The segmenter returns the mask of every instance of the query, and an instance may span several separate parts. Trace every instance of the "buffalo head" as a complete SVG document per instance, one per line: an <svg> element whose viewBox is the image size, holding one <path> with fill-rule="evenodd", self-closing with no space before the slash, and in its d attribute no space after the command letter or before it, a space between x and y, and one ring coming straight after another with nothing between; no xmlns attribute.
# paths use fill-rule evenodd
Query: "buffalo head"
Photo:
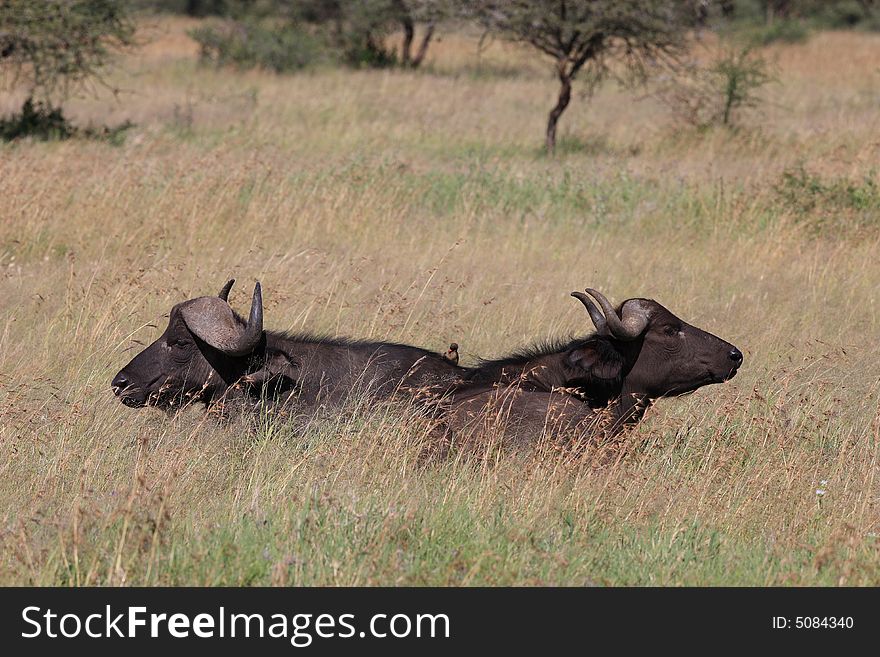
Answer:
<svg viewBox="0 0 880 657"><path fill-rule="evenodd" d="M246 374L252 357L264 343L262 295L259 281L255 287L249 317L246 321L235 313L227 302L229 292L234 280L230 280L216 297L199 297L175 305L171 311L167 328L162 335L127 364L114 378L111 384L112 389L124 404L131 407L150 405L168 408L180 402L198 400L209 402Z"/></svg>
<svg viewBox="0 0 880 657"><path fill-rule="evenodd" d="M691 392L705 385L724 382L733 377L743 361L743 353L733 345L680 319L656 301L640 298L628 299L616 310L604 295L588 287L585 291L599 303L601 311L586 294L577 291L571 294L584 304L597 330L597 336L605 340L591 341L570 353L570 357L577 360L579 366L590 370L595 377L609 379L625 378L624 389L649 398L679 395Z"/></svg>

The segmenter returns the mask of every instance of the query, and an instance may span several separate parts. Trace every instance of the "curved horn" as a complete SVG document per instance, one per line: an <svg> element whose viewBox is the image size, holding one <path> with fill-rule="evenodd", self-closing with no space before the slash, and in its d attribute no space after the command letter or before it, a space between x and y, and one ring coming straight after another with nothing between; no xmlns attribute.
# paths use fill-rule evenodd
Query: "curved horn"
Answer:
<svg viewBox="0 0 880 657"><path fill-rule="evenodd" d="M233 356L241 356L253 352L261 340L263 331L263 314L261 288L259 281L255 287L252 305L248 321L243 330L228 303L217 297L201 297L184 303L180 309L181 315L189 329L198 337L209 345L226 354Z"/></svg>
<svg viewBox="0 0 880 657"><path fill-rule="evenodd" d="M634 340L642 334L648 323L648 316L644 309L638 304L625 303L622 312L623 317L619 318L614 308L605 296L593 289L586 288L586 292L593 296L602 308L607 322L608 329L613 336L622 340Z"/></svg>
<svg viewBox="0 0 880 657"><path fill-rule="evenodd" d="M232 287L235 282L234 278L228 281L223 287L218 295L219 298L223 300L228 302L228 296Z"/></svg>
<svg viewBox="0 0 880 657"><path fill-rule="evenodd" d="M587 310L591 319L595 326L599 335L609 335L608 326L605 318L590 298L585 293L575 291L571 293L571 296L581 301Z"/></svg>
<svg viewBox="0 0 880 657"><path fill-rule="evenodd" d="M244 335L242 339L242 347L248 352L253 351L259 343L262 338L263 332L263 306L261 290L261 286L258 280L255 285L249 318Z"/></svg>

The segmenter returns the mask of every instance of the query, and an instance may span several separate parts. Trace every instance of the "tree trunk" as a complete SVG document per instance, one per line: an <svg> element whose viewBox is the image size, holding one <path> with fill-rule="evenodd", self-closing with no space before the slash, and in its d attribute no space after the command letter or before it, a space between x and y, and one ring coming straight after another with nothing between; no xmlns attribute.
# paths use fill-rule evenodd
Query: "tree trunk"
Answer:
<svg viewBox="0 0 880 657"><path fill-rule="evenodd" d="M416 68L421 64L425 57L428 49L428 47L433 35L435 27L433 23L427 25L425 34L424 34L420 45L415 57L411 63L412 68Z"/></svg>
<svg viewBox="0 0 880 657"><path fill-rule="evenodd" d="M411 49L415 34L414 22L408 16L404 16L401 20L403 26L404 34L401 57L401 63L404 68L410 66L411 60Z"/></svg>
<svg viewBox="0 0 880 657"><path fill-rule="evenodd" d="M560 117L570 102L571 96L571 75L567 74L560 70L559 76L561 85L557 103L549 115L546 134L546 147L549 154L555 153L556 141L557 124Z"/></svg>

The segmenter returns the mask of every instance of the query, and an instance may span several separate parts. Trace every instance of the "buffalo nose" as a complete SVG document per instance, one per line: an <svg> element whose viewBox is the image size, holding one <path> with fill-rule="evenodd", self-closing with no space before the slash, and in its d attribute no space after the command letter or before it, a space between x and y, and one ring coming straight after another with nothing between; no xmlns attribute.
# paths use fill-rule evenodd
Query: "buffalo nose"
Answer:
<svg viewBox="0 0 880 657"><path fill-rule="evenodd" d="M130 382L124 374L121 372L116 375L116 376L111 383L111 387L115 395L119 396L125 389L129 386Z"/></svg>
<svg viewBox="0 0 880 657"><path fill-rule="evenodd" d="M729 353L729 357L738 367L743 361L743 355L741 351L734 346Z"/></svg>

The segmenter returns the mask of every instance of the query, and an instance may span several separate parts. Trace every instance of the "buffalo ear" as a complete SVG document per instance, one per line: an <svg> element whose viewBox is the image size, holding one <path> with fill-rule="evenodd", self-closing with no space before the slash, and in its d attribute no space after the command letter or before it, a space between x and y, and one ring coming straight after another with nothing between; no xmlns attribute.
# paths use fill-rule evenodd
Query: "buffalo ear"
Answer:
<svg viewBox="0 0 880 657"><path fill-rule="evenodd" d="M295 371L296 366L285 353L276 353L267 357L262 369L256 371L246 375L242 380L247 383L254 385L264 385L270 381L284 378L295 380Z"/></svg>
<svg viewBox="0 0 880 657"><path fill-rule="evenodd" d="M601 349L599 345L591 344L571 350L568 355L569 364L586 372L591 376L599 379L612 380L620 377L622 371L623 363L619 355L611 348Z"/></svg>

